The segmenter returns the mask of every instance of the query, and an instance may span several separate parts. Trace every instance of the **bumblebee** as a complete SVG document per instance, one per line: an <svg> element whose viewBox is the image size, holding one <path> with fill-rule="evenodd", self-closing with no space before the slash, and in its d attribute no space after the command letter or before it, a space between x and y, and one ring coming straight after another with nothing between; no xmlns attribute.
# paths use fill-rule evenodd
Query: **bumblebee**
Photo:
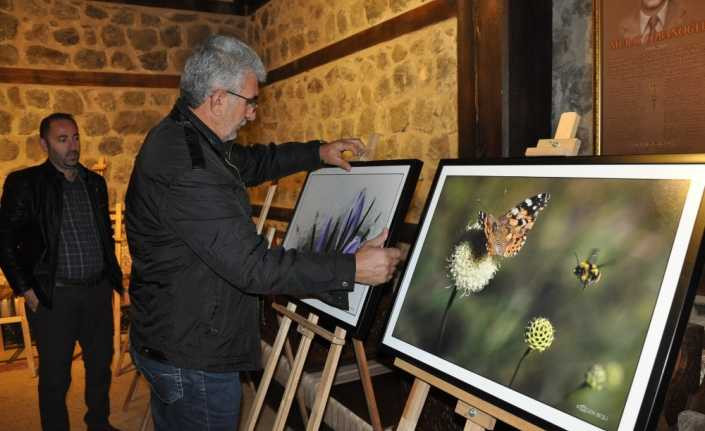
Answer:
<svg viewBox="0 0 705 431"><path fill-rule="evenodd" d="M593 286L600 281L602 274L599 265L596 263L598 251L597 249L593 249L590 254L589 258L580 261L576 253L576 265L573 270L573 273L578 279L582 285L583 289L589 286Z"/></svg>

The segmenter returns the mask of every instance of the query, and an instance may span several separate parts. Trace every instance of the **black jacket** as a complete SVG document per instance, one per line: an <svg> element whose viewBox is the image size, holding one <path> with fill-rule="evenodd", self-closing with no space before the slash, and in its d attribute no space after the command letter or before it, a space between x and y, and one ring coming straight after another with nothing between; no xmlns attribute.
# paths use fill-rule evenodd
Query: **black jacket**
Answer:
<svg viewBox="0 0 705 431"><path fill-rule="evenodd" d="M15 294L20 295L33 288L41 303L51 309L54 287L63 204L62 174L48 160L40 165L13 172L6 179L0 205L0 266ZM99 175L79 165L83 173L101 243L103 247L105 264L105 274L117 291L122 292L122 274L115 255L113 233L109 215L109 203L105 180Z"/></svg>
<svg viewBox="0 0 705 431"><path fill-rule="evenodd" d="M258 295L279 293L296 294L354 288L355 256L341 254L317 255L278 248L268 249L266 239L256 233L246 187L306 169L314 169L321 165L318 153L320 142L244 146L223 142L179 100L171 114L150 131L136 159L126 197L126 219L127 235L133 262L129 292L131 297L131 342L137 351L147 348L161 352L173 366L216 372L256 369L260 367L260 348Z"/></svg>

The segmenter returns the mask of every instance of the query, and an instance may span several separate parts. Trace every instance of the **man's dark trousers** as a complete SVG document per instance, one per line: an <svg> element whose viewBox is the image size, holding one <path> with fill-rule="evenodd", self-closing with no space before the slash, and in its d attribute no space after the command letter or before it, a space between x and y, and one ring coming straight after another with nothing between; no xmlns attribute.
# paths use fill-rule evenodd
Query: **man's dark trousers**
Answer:
<svg viewBox="0 0 705 431"><path fill-rule="evenodd" d="M85 417L85 421L88 427L108 424L109 408L109 391L111 379L110 367L113 351L112 286L103 278L97 282L76 284L66 284L58 282L55 289L52 310L40 305L35 313L27 309L31 330L37 343L40 358L39 365L39 399L42 427L44 431L66 431L70 429L67 409L65 399L71 380L71 365L76 340L80 345L85 367L85 399L88 410Z"/></svg>

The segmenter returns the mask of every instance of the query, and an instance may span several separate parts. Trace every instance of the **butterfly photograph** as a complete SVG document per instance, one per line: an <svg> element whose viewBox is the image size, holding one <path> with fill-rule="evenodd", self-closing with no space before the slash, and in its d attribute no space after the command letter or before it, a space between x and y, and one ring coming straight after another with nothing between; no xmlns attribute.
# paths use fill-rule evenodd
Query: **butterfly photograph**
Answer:
<svg viewBox="0 0 705 431"><path fill-rule="evenodd" d="M638 371L651 321L666 275L673 246L692 183L685 178L611 177L600 172L589 177L571 167L547 176L548 170L522 166L450 166L441 166L429 196L417 240L410 254L383 343L400 350L415 360L441 365L452 378L463 375L482 391L494 388L503 400L515 395L539 402L535 407L549 408L578 421L592 424L585 429L618 429Z"/></svg>

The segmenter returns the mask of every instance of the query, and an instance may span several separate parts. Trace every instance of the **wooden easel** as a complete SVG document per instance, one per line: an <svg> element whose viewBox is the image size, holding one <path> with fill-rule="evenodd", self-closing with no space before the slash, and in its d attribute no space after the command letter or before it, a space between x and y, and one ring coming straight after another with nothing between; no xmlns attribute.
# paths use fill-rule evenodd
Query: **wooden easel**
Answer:
<svg viewBox="0 0 705 431"><path fill-rule="evenodd" d="M564 112L561 116L553 139L540 139L536 147L526 148L525 156L573 156L577 155L581 144L580 140L575 137L576 135L580 119L580 115L574 112Z"/></svg>
<svg viewBox="0 0 705 431"><path fill-rule="evenodd" d="M410 431L415 429L431 385L440 389L457 399L455 411L466 419L465 431L478 431L493 430L498 419L523 431L543 431L543 429L503 410L492 404L466 392L447 382L410 364L402 359L395 358L394 365L413 375L415 379L396 431Z"/></svg>
<svg viewBox="0 0 705 431"><path fill-rule="evenodd" d="M307 423L306 430L316 430L320 427L326 405L334 379L338 363L345 341L346 331L338 326L333 333L317 325L319 316L311 312L306 318L296 313L296 305L290 302L287 307L274 303L273 308L281 315L280 326L258 388L245 430L254 431L264 402L265 397L284 346L288 339L288 333L292 322L298 323L297 331L302 334L296 355L291 365L291 370L273 427L273 431L280 431L284 429L291 405L303 372L303 368L313 338L317 335L328 341L331 345L327 357L311 411L311 415Z"/></svg>

